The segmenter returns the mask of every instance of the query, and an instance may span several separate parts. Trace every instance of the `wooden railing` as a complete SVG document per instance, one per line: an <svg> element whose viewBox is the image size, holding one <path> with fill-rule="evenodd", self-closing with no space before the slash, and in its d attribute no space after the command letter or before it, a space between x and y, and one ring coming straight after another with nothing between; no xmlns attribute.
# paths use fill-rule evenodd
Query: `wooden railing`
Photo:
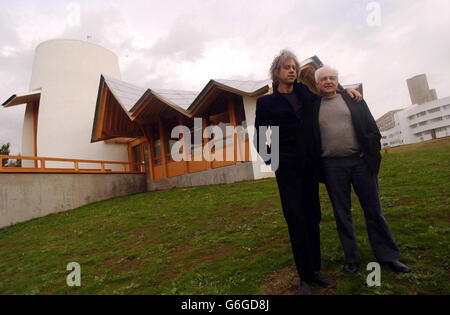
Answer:
<svg viewBox="0 0 450 315"><path fill-rule="evenodd" d="M0 155L0 160L6 159L21 160L22 162L22 167L17 167L3 166L0 162L0 173L27 173L31 172L38 173L113 173L119 174L127 173L136 174L145 173L145 166L144 162L127 162L107 161L93 160L71 159L62 158L42 157L18 156L4 155ZM56 162L73 163L73 167L59 167L47 166L51 162ZM34 161L34 167L23 166L23 160L30 160ZM107 167L111 165L122 165L122 170L113 170ZM80 164L96 165L100 168L81 168ZM139 166L140 170L136 172L136 170Z"/></svg>

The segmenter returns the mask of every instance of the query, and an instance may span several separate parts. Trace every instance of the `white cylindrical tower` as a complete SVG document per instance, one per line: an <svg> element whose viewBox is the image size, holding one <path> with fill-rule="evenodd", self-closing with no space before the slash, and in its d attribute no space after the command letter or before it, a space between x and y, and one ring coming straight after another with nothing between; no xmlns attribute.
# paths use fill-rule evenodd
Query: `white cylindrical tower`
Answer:
<svg viewBox="0 0 450 315"><path fill-rule="evenodd" d="M77 40L60 39L43 42L36 48L30 86L30 90L42 89L37 117L37 156L98 160L128 161L127 145L110 144L101 142L97 143L90 143L93 122L101 73L120 79L120 71L117 56L109 50L89 42ZM22 155L33 155L34 147L33 135L34 125L33 112L27 108L25 115L22 144Z"/></svg>

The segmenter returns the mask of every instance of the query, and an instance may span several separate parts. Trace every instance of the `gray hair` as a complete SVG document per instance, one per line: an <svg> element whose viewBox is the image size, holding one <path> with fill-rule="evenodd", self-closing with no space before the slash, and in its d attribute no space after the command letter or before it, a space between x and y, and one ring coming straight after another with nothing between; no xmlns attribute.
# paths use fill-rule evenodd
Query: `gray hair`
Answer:
<svg viewBox="0 0 450 315"><path fill-rule="evenodd" d="M278 77L281 67L285 62L289 60L293 60L296 66L297 76L300 69L300 65L295 54L290 51L286 49L285 49L280 52L280 53L273 61L270 68L270 75L274 85L279 83L278 78Z"/></svg>
<svg viewBox="0 0 450 315"><path fill-rule="evenodd" d="M315 72L315 81L318 82L319 77L322 72L326 71L330 71L336 74L337 80L338 78L338 71L330 66L325 65L320 68L318 68Z"/></svg>

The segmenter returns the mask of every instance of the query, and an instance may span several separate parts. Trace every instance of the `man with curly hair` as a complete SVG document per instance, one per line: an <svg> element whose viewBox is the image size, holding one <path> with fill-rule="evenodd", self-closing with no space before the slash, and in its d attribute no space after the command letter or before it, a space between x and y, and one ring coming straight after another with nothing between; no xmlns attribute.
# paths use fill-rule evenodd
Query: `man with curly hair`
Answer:
<svg viewBox="0 0 450 315"><path fill-rule="evenodd" d="M319 165L314 153L316 149L313 139L312 118L312 106L320 98L301 83L297 82L299 63L295 55L288 50L284 50L273 60L270 70L273 83L273 94L260 97L257 101L255 127L255 146L263 159L267 156L259 151L270 151L270 147L266 148L266 137L264 132L260 132L260 127L278 127L279 139L271 139L271 143L278 141L279 154L277 168L272 166L276 176L284 217L287 223L293 254L297 270L301 280L299 293L303 295L311 295L311 284L317 284L323 287L333 285L333 281L320 273L321 264L319 223L321 219L320 206L318 191L319 183ZM351 90L347 93L361 97L357 91ZM265 164L271 164L271 159L266 159Z"/></svg>

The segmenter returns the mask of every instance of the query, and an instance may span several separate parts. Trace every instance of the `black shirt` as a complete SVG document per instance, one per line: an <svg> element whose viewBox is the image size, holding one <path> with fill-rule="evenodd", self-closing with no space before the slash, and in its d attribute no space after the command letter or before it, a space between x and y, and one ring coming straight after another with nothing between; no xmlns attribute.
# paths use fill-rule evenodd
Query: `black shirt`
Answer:
<svg viewBox="0 0 450 315"><path fill-rule="evenodd" d="M290 93L281 93L289 102L293 108L295 112L299 112L302 106L302 105L296 93L292 92Z"/></svg>

